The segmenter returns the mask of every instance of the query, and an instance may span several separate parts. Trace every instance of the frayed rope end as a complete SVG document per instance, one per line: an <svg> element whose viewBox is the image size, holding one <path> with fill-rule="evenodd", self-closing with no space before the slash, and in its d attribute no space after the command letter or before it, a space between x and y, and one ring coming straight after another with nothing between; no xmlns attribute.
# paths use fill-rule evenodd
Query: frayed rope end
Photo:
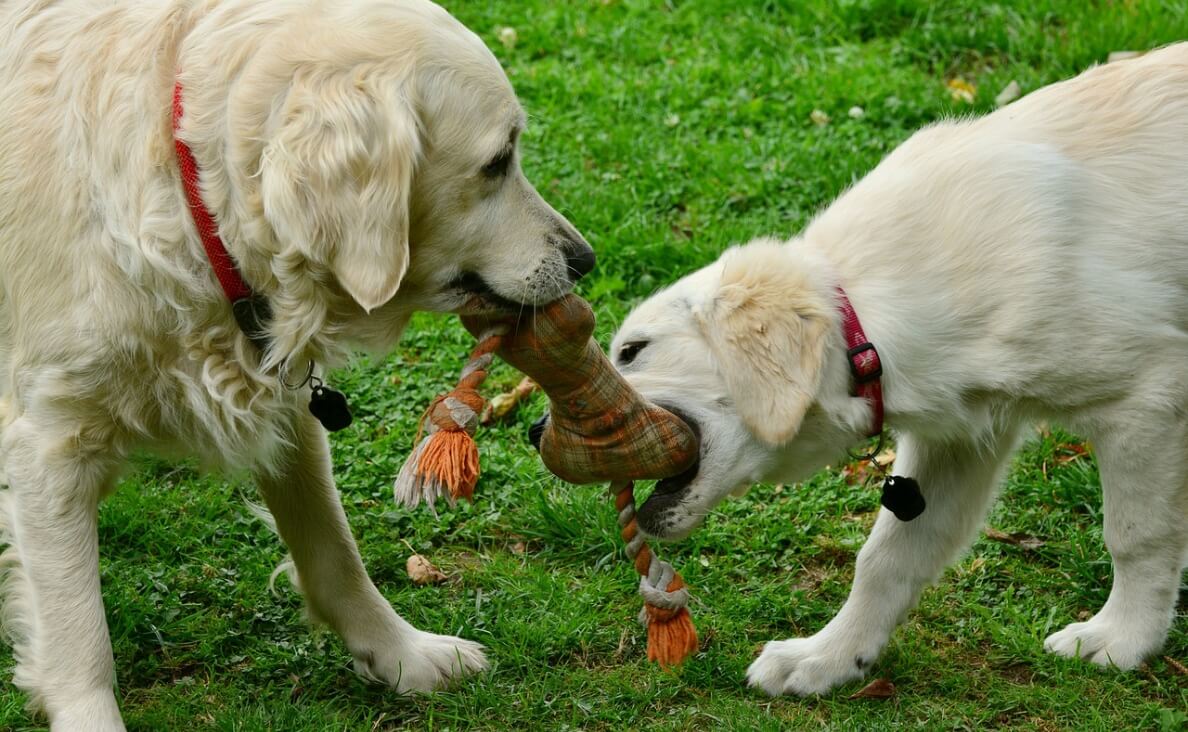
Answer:
<svg viewBox="0 0 1188 732"><path fill-rule="evenodd" d="M486 403L477 390L484 381L493 358L493 352L499 345L502 331L496 328L483 335L464 368L457 386L452 390L435 398L422 417L421 424L428 429L428 435L421 439L404 464L394 483L395 502L411 509L424 500L433 511L438 499L444 497L452 508L460 497L472 501L480 472L479 450L473 436L478 424L478 417Z"/></svg>
<svg viewBox="0 0 1188 732"><path fill-rule="evenodd" d="M680 665L697 651L699 646L698 636L687 607L689 593L680 575L674 573L671 581L662 593L651 587L645 588L646 579L641 584L641 592L647 600L640 614L640 622L646 626L648 638L647 652L649 660L657 662L664 669ZM662 604L652 604L653 599Z"/></svg>
<svg viewBox="0 0 1188 732"><path fill-rule="evenodd" d="M394 495L396 502L408 508L415 508L423 499L432 509L439 499L444 497L452 508L460 497L472 501L480 472L479 452L473 437L464 430L437 430L422 439L405 463L394 484Z"/></svg>
<svg viewBox="0 0 1188 732"><path fill-rule="evenodd" d="M648 642L647 649L648 659L657 663L663 668L669 668L680 665L698 650L699 644L697 633L687 607L674 611L645 604L643 612L647 615L647 628Z"/></svg>

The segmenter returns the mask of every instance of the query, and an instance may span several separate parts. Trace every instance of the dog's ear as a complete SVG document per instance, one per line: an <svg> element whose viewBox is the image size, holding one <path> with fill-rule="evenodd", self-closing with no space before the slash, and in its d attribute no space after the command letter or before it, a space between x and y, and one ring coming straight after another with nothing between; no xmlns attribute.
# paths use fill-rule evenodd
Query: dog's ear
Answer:
<svg viewBox="0 0 1188 732"><path fill-rule="evenodd" d="M369 312L394 296L409 265L409 211L412 180L420 150L418 125L413 110L399 93L380 95L351 76L316 75L312 73L296 78L279 114L282 118L275 134L267 141L261 165L261 188L265 215L284 247L296 247L307 259L328 267L346 293Z"/></svg>
<svg viewBox="0 0 1188 732"><path fill-rule="evenodd" d="M694 315L725 382L726 388L743 423L760 439L772 445L782 445L796 436L805 414L813 402L820 383L826 336L830 322L825 305L810 287L806 274L797 266L781 243L761 241L730 251L723 257L720 284L715 294L694 310Z"/></svg>

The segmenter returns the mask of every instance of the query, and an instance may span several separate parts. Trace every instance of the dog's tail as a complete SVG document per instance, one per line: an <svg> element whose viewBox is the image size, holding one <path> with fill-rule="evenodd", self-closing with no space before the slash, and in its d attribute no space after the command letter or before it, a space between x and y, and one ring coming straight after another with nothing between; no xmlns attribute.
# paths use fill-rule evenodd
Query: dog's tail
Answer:
<svg viewBox="0 0 1188 732"><path fill-rule="evenodd" d="M276 586L276 581L282 574L286 576L291 584L298 592L302 592L298 574L291 554L287 553L270 575L268 585L270 591L275 595L279 595ZM266 507L249 499L243 498L249 511L279 537L279 532L276 525L275 519Z"/></svg>

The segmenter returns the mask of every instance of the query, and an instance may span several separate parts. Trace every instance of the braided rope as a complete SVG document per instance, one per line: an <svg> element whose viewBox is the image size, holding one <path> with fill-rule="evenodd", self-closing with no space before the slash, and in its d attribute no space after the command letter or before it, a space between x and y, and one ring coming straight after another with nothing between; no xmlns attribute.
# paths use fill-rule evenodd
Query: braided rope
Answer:
<svg viewBox="0 0 1188 732"><path fill-rule="evenodd" d="M646 602L639 615L639 622L648 629L649 637L648 657L664 666L677 665L696 650L698 642L687 608L690 598L690 593L681 576L668 562L659 559L647 543L637 524L633 481L615 481L610 484L610 491L614 498L626 552L640 577L639 592Z"/></svg>
<svg viewBox="0 0 1188 732"><path fill-rule="evenodd" d="M496 350L501 343L507 326L496 326L483 333L462 369L456 387L449 392L436 397L420 418L416 446L405 462L393 485L395 501L412 510L423 500L433 512L438 499L444 498L452 508L460 496L471 500L480 470L477 447L473 439L485 401L478 390L485 381Z"/></svg>

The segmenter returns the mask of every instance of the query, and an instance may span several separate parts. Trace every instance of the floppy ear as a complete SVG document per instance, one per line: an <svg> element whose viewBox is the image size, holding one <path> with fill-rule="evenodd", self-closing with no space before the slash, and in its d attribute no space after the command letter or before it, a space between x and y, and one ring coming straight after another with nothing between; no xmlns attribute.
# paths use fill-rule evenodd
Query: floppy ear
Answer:
<svg viewBox="0 0 1188 732"><path fill-rule="evenodd" d="M283 245L295 248L310 260L328 267L346 293L368 312L394 297L409 264L409 210L412 178L419 152L419 136L416 119L406 100L395 94L386 102L352 76L322 76L307 74L296 78L280 113L283 117L278 132L267 142L261 165L261 188L265 215Z"/></svg>
<svg viewBox="0 0 1188 732"><path fill-rule="evenodd" d="M719 289L706 304L694 310L695 317L718 365L740 418L759 439L774 446L786 443L795 436L820 384L827 330L830 322L819 297L809 288L806 275L792 263L782 245L764 243L745 246L725 255Z"/></svg>

